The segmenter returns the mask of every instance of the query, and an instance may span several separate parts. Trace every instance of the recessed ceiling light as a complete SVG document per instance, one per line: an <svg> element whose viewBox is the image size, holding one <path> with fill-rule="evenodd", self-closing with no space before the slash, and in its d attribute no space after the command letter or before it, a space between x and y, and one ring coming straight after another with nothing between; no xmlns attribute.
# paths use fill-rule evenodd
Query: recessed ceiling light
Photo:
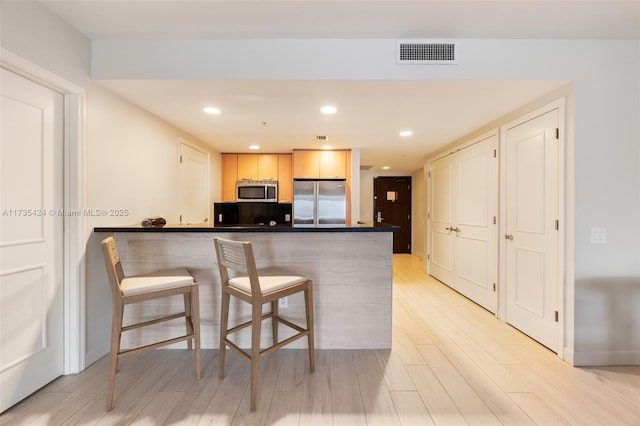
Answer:
<svg viewBox="0 0 640 426"><path fill-rule="evenodd" d="M251 145L250 144L249 149L254 150L259 150L260 148L260 146L258 145Z"/></svg>
<svg viewBox="0 0 640 426"><path fill-rule="evenodd" d="M217 115L221 114L221 110L215 107L212 107L208 106L210 107L205 107L204 106L203 111L209 114L216 115Z"/></svg>
<svg viewBox="0 0 640 426"><path fill-rule="evenodd" d="M328 150L332 149L332 146L328 145L323 145L322 148L326 150Z"/></svg>
<svg viewBox="0 0 640 426"><path fill-rule="evenodd" d="M399 133L399 135L403 137L407 137L413 135L413 132L410 130L404 130Z"/></svg>
<svg viewBox="0 0 640 426"><path fill-rule="evenodd" d="M383 171L384 170L386 170L390 169L390 166L382 166Z"/></svg>
<svg viewBox="0 0 640 426"><path fill-rule="evenodd" d="M334 114L337 112L337 108L333 106L327 105L320 108L321 113L328 115Z"/></svg>

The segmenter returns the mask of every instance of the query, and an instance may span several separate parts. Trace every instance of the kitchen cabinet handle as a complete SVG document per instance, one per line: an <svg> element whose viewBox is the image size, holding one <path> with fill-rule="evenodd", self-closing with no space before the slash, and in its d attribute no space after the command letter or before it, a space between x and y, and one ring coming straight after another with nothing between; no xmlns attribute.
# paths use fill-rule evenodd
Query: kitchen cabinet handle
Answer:
<svg viewBox="0 0 640 426"><path fill-rule="evenodd" d="M513 235L509 234L507 234L506 236L505 234L505 239L509 240L513 240Z"/></svg>

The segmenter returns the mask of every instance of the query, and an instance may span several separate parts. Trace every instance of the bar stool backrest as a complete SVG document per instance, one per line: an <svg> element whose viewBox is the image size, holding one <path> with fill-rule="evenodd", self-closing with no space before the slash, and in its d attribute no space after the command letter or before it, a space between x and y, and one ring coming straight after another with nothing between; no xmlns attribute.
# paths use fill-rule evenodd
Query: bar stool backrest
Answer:
<svg viewBox="0 0 640 426"><path fill-rule="evenodd" d="M251 242L229 240L217 237L213 239L217 247L216 251L217 255L219 268L223 285L227 286L230 278L229 270L235 271L240 276L248 276L250 281L252 295L259 296L261 293L257 269L253 252Z"/></svg>
<svg viewBox="0 0 640 426"><path fill-rule="evenodd" d="M116 245L113 237L108 237L103 242L103 253L107 267L107 272L112 293L114 299L123 296L120 287L121 280L125 277Z"/></svg>

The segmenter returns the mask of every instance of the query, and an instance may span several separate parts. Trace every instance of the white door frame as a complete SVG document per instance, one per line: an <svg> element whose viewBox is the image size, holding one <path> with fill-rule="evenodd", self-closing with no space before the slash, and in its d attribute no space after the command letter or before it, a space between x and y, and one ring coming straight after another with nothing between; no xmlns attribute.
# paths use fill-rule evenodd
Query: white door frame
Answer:
<svg viewBox="0 0 640 426"><path fill-rule="evenodd" d="M65 211L82 212L84 207L85 193L85 90L70 82L4 48L0 48L0 66L6 69L58 92L64 95L64 179L63 183L64 197L63 207ZM64 375L79 373L85 368L85 354L86 350L85 333L85 272L84 249L86 241L85 234L85 223L82 214L73 214L64 216L63 242L64 246L63 260L64 276Z"/></svg>
<svg viewBox="0 0 640 426"><path fill-rule="evenodd" d="M566 199L567 195L566 180L566 151L567 147L566 134L567 125L566 120L566 98L563 97L544 106L536 109L505 124L500 127L500 153L506 153L506 134L508 129L528 121L553 110L558 109L559 136L558 141L559 145L558 196L559 235L558 242L558 267L557 276L558 288L557 292L559 313L558 321L557 354L562 359L571 358L570 354L565 354L565 329L569 320L566 315L571 311L565 302L567 293L565 277L567 260L566 245L567 234L571 225L566 216ZM499 289L498 318L506 322L506 246L504 236L506 232L506 216L507 212L506 199L506 155L500 155L500 164L499 217L503 219L499 221Z"/></svg>

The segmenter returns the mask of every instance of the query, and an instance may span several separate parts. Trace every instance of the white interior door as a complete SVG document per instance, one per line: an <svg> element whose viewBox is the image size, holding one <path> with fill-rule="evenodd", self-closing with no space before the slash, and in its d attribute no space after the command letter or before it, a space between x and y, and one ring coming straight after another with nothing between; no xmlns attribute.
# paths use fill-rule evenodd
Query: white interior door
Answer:
<svg viewBox="0 0 640 426"><path fill-rule="evenodd" d="M496 313L497 307L498 241L497 213L498 209L498 180L497 133L461 150L454 154L455 216L453 237L455 249L455 289L491 312Z"/></svg>
<svg viewBox="0 0 640 426"><path fill-rule="evenodd" d="M63 96L2 68L1 77L0 225L0 412L6 409L62 374L63 370L63 243L62 235L63 217L57 210L62 208L63 158Z"/></svg>
<svg viewBox="0 0 640 426"><path fill-rule="evenodd" d="M429 267L429 274L448 285L453 285L454 261L454 249L451 228L454 220L453 216L452 178L453 174L451 156L447 156L432 162L429 173L430 185L430 204L429 208L430 216L429 230L430 234L430 246L428 263Z"/></svg>
<svg viewBox="0 0 640 426"><path fill-rule="evenodd" d="M505 243L506 267L506 321L554 351L558 352L558 324L556 316L558 305L559 234L557 227L559 216L559 142L557 138L557 130L559 126L559 113L556 109L507 130L505 144L507 152L506 179L506 205L507 210Z"/></svg>
<svg viewBox="0 0 640 426"><path fill-rule="evenodd" d="M209 189L209 154L180 141L180 222L189 224L193 223L196 224L208 223L209 219L210 204Z"/></svg>

